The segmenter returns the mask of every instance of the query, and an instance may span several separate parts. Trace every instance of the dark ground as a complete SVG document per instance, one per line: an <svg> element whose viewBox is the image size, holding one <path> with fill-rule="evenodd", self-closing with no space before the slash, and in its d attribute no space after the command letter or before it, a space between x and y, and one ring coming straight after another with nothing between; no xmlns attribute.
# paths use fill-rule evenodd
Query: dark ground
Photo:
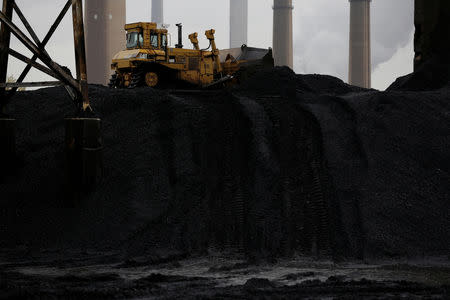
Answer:
<svg viewBox="0 0 450 300"><path fill-rule="evenodd" d="M450 265L443 261L436 261L432 264L406 262L398 261L373 264L335 263L328 261L318 261L305 258L284 260L277 262L256 264L230 257L211 256L177 260L174 256L169 262L147 260L142 258L113 263L114 255L102 253L73 253L72 260L60 260L58 252L42 254L39 258L41 263L36 263L37 257L34 257L34 262L19 262L0 265L1 270L0 285L2 289L0 299L149 299L304 299L448 299L450 295Z"/></svg>
<svg viewBox="0 0 450 300"><path fill-rule="evenodd" d="M228 90L208 91L158 91L146 88L131 90L111 90L98 86L90 86L91 105L102 120L104 175L96 190L77 200L67 195L64 168L64 116L72 116L76 111L61 87L18 93L10 106L10 112L18 121L18 155L15 170L0 183L0 223L2 258L0 287L16 295L40 293L44 296L70 296L134 298L151 295L189 297L200 294L210 297L293 297L307 295L321 298L333 295L349 297L354 293L363 296L411 297L427 295L448 296L450 243L450 91L448 80L437 86L419 88L410 77L401 79L386 92L350 87L334 77L315 75L296 75L286 68L271 70L247 70L245 84ZM392 273L392 277L372 278L351 276L335 281L329 273L316 281L295 283L289 288L276 276L265 281L256 279L211 290L224 283L215 276L189 276L157 270L151 277L127 278L119 271L102 276L91 273L73 277L72 263L103 270L115 263L136 262L136 257L145 257L143 264L149 268L160 265L161 259L171 253L164 263L182 262L171 269L190 270L184 264L194 257L205 257L230 250L244 257L249 266L269 263L272 269L277 261L295 256L348 261L374 262L383 259L425 261L429 272L419 273L418 278L438 277L434 284ZM65 271L65 275L51 273L49 266Z"/></svg>

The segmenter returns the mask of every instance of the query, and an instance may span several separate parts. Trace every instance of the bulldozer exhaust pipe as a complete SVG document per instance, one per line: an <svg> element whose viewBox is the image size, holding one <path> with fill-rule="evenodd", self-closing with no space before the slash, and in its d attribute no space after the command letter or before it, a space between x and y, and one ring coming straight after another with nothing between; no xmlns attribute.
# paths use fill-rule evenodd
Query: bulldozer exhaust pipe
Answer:
<svg viewBox="0 0 450 300"><path fill-rule="evenodd" d="M175 25L178 27L178 44L175 45L176 48L183 48L182 39L182 24L180 23Z"/></svg>

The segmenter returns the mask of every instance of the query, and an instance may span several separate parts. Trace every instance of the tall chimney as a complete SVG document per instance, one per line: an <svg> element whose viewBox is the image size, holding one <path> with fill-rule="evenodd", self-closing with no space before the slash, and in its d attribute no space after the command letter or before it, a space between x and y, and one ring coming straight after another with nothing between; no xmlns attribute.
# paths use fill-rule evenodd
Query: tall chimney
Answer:
<svg viewBox="0 0 450 300"><path fill-rule="evenodd" d="M89 83L107 85L112 72L110 66L114 55L125 48L125 35L124 26L126 22L126 0L89 0L85 2L85 24L87 65L88 77Z"/></svg>
<svg viewBox="0 0 450 300"><path fill-rule="evenodd" d="M292 12L293 8L292 4L292 0L274 0L274 4L273 9L274 13L273 20L273 50L274 62L275 66L287 66L293 69L293 41L292 18Z"/></svg>
<svg viewBox="0 0 450 300"><path fill-rule="evenodd" d="M240 47L244 44L247 44L248 28L248 0L230 0L230 48L236 48Z"/></svg>
<svg viewBox="0 0 450 300"><path fill-rule="evenodd" d="M152 0L152 17L151 21L158 24L163 24L164 20L163 7L163 0Z"/></svg>
<svg viewBox="0 0 450 300"><path fill-rule="evenodd" d="M349 84L366 88L371 88L371 48L370 25L370 4L371 0L350 0L350 33L349 56Z"/></svg>

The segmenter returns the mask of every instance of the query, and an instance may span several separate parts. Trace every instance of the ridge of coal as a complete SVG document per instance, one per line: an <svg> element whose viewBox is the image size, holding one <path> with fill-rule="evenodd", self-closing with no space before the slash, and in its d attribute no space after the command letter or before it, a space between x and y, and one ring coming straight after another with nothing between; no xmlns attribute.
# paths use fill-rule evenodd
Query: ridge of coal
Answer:
<svg viewBox="0 0 450 300"><path fill-rule="evenodd" d="M51 246L123 249L135 256L161 249L179 249L193 254L211 249L237 249L251 255L270 257L288 255L296 252L344 257L442 255L450 253L450 204L450 155L447 150L450 145L450 86L427 92L397 91L378 92L350 86L331 76L295 74L286 67L269 70L248 69L240 71L241 84L233 89L192 93L173 93L145 88L121 90L92 85L89 90L92 106L102 121L104 152L104 176L96 190L75 203L68 200L64 187L64 116L74 116L75 110L62 87L17 93L9 107L9 114L17 118L18 168L0 183L1 235L0 246L24 244L32 249Z"/></svg>

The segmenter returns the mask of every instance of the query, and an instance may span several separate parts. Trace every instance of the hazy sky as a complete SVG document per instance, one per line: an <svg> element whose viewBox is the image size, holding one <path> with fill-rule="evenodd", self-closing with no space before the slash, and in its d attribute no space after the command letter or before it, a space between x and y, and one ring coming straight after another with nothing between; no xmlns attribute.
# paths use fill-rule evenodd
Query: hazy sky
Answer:
<svg viewBox="0 0 450 300"><path fill-rule="evenodd" d="M294 8L293 15L294 25L294 70L298 73L312 73L329 74L347 81L348 65L349 0L293 0ZM413 22L414 0L372 0L372 84L374 88L384 89L397 77L412 72L413 50ZM190 45L187 39L187 34L195 31L199 33L200 46L208 46L203 34L204 30L215 28L218 48L229 48L229 0L164 0L165 23L170 24L169 31L172 36L172 46L176 43L176 23L182 22L184 26L184 45ZM249 46L271 48L272 36L272 10L273 0L249 0ZM37 31L38 36L42 39L66 1L62 0L16 0L24 14ZM70 13L68 14L46 49L57 62L74 70L73 38ZM127 0L127 22L150 21L151 0ZM14 58L10 58L8 74L18 77L24 65ZM49 80L49 78L38 71L33 70L25 81ZM29 52L13 37L12 48L30 56Z"/></svg>

